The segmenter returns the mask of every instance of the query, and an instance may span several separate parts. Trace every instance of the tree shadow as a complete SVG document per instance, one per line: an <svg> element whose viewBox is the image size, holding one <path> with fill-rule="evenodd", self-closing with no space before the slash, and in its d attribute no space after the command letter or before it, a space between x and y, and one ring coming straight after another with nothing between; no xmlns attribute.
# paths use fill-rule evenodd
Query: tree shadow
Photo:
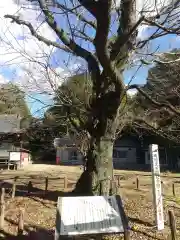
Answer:
<svg viewBox="0 0 180 240"><path fill-rule="evenodd" d="M111 219L111 227L113 227L117 226L117 211L119 211L121 218L122 223L119 227L119 231L118 235L124 233L125 229L128 229L128 220L125 214L120 196L116 196L116 200L118 204L118 209L115 209L112 201L110 197L105 199L108 203L114 210L114 211L108 213L108 218L103 220L99 220L95 225L95 222L80 223L76 224L75 229L76 229L81 232L81 230L85 229L87 230L91 225L91 227L94 232L89 235L88 239L92 239L91 236L92 235L94 240L95 238L96 240L96 236L100 234L102 234L103 235L107 233L105 231L101 233L99 231L103 226L107 226L110 224L109 219ZM24 239L22 240L31 239L35 239L50 240L54 239L55 234L54 230L48 230L35 225L29 225L25 224L24 229L27 234L28 235L22 236L14 236L8 233L4 232L2 233L6 236L2 239ZM61 215L58 208L57 212L56 231L56 236L60 237L60 238L65 240L70 239L72 239L73 235L69 236L60 235L60 228L64 229L65 232L71 232L74 227L74 223L73 225L68 225L64 224L61 218ZM12 225L13 225L17 226L17 222L13 220L6 217L5 220ZM114 232L109 232L110 235L114 234ZM82 238L80 239L84 239L86 238Z"/></svg>
<svg viewBox="0 0 180 240"><path fill-rule="evenodd" d="M57 202L58 197L62 196L66 197L67 196L72 196L74 195L72 191L67 192L61 191L51 191L49 190L45 192L45 191L37 187L32 186L31 188L28 188L28 184L16 184L16 191L15 196L18 197L29 197L34 199L35 197L40 198L43 200L47 200ZM11 193L12 188L13 184L9 182L4 181L1 183L1 187L5 188L5 190L7 194Z"/></svg>
<svg viewBox="0 0 180 240"><path fill-rule="evenodd" d="M43 201L44 199L37 197L39 198L37 198L33 196L29 196L29 198L36 202L41 204L45 207L51 209L52 208L52 204L48 205L50 204L46 203ZM55 200L53 205L56 206Z"/></svg>
<svg viewBox="0 0 180 240"><path fill-rule="evenodd" d="M0 230L0 239L13 239L14 236L12 234L8 233L3 230Z"/></svg>
<svg viewBox="0 0 180 240"><path fill-rule="evenodd" d="M15 240L17 239L24 240L29 239L36 240L40 239L45 240L53 240L54 238L54 230L50 230L34 225L26 225L25 223L24 228L24 234L21 236L16 235L16 236L12 234L6 232L2 230L1 229L0 233L4 235L5 236L1 239ZM13 225L17 226L17 224L14 220L7 218L5 218L6 221Z"/></svg>
<svg viewBox="0 0 180 240"><path fill-rule="evenodd" d="M154 225L151 223L137 218L129 217L128 218L131 222L144 225L149 227L153 227Z"/></svg>
<svg viewBox="0 0 180 240"><path fill-rule="evenodd" d="M35 226L28 226L30 227L26 227L25 231L28 233L26 235L16 236L12 234L6 232L2 230L0 232L3 236L0 237L0 239L13 240L41 240L39 239L46 240L53 240L54 238L54 231L50 230L49 230ZM31 231L30 228L32 228L37 229L32 231Z"/></svg>
<svg viewBox="0 0 180 240"><path fill-rule="evenodd" d="M148 239L150 238L150 239L156 239L156 240L164 240L164 238L158 237L157 236L154 236L152 234L150 234L144 231L140 231L140 230L133 230L133 232L140 233L140 234L143 234L144 236L148 237ZM146 239L147 239L147 238Z"/></svg>

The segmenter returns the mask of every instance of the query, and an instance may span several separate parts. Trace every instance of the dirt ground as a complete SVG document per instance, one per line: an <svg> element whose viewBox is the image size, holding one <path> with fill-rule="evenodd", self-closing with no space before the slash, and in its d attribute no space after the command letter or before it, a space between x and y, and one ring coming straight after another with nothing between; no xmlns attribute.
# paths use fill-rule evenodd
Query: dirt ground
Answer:
<svg viewBox="0 0 180 240"><path fill-rule="evenodd" d="M17 234L17 228L20 209L25 209L25 235L22 239L40 239L47 240L53 239L55 223L57 197L72 189L75 182L81 174L82 170L79 166L75 167L37 164L38 165L31 165L23 170L0 170L0 183L3 184L6 189L6 201L5 224L1 234L0 239L19 239L19 237L15 237ZM173 210L176 217L177 231L178 239L180 239L180 174L163 173L161 177L163 190L164 215L165 221L165 228L162 232L157 232L154 226L154 217L152 201L152 186L151 173L146 172L124 171L116 170L114 175L120 175L120 185L118 188L118 192L120 195L123 202L126 214L128 217L131 230L131 240L140 239L144 240L159 239L171 239L169 236L168 210ZM17 183L17 189L15 198L11 200L12 184L15 176L18 176ZM27 185L30 180L33 186L31 195L27 195ZM46 195L44 194L45 184L45 177L49 177L48 192ZM63 178L66 174L68 178L68 189L64 190L64 182ZM136 189L136 179L138 175L139 181L139 190ZM175 183L175 196L173 196L172 187L172 183ZM122 239L118 236L114 236L110 239Z"/></svg>

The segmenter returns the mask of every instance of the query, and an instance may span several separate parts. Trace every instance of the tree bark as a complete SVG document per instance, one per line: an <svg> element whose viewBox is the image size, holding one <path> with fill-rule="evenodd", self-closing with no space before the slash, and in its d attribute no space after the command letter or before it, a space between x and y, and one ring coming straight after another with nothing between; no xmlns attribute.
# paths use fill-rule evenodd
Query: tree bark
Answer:
<svg viewBox="0 0 180 240"><path fill-rule="evenodd" d="M88 152L87 158L86 169L82 174L79 179L73 191L76 195L82 195L86 196L97 195L109 195L112 191L111 186L111 182L113 178L113 164L112 160L113 146L113 142L110 140L103 139L97 140L98 139L94 140Z"/></svg>

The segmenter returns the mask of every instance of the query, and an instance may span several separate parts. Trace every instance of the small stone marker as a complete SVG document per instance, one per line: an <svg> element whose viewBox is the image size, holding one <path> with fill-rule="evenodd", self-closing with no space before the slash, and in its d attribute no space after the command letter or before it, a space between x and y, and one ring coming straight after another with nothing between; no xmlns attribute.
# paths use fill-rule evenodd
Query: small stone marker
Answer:
<svg viewBox="0 0 180 240"><path fill-rule="evenodd" d="M120 196L91 196L89 197L59 197L58 199L57 212L56 223L55 240L63 239L61 238L64 236L93 235L102 234L111 234L124 233L125 239L129 239L127 234L128 230L128 226L124 211L122 205L121 201Z"/></svg>

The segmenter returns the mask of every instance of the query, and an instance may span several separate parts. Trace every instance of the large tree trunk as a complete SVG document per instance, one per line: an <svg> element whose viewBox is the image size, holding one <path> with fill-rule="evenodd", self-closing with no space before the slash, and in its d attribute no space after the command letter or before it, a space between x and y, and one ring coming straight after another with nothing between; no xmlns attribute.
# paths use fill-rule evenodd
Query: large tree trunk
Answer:
<svg viewBox="0 0 180 240"><path fill-rule="evenodd" d="M78 195L109 195L112 190L111 187L112 186L111 182L113 178L113 164L112 160L113 146L113 141L104 139L106 140L100 139L102 140L93 140L90 148L88 152L87 158L86 169L82 174L79 179L73 192Z"/></svg>

